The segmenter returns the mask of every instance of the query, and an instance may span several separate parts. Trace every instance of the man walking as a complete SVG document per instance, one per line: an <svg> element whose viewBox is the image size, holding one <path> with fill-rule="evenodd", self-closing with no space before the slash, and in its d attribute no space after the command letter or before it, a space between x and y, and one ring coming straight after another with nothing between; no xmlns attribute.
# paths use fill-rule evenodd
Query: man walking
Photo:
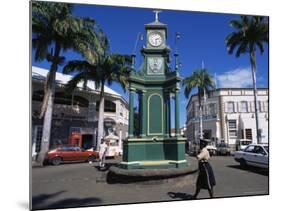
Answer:
<svg viewBox="0 0 281 211"><path fill-rule="evenodd" d="M108 143L105 142L103 138L101 141L101 143L99 149L99 166L100 168L104 168L105 164L105 159L108 149Z"/></svg>

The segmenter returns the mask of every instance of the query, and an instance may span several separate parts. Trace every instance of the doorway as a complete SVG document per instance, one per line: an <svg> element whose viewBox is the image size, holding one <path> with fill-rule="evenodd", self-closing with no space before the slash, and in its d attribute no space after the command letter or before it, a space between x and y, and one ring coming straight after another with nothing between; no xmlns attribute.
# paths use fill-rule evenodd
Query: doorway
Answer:
<svg viewBox="0 0 281 211"><path fill-rule="evenodd" d="M89 149L93 148L93 135L91 134L83 134L82 137L82 148L86 150Z"/></svg>

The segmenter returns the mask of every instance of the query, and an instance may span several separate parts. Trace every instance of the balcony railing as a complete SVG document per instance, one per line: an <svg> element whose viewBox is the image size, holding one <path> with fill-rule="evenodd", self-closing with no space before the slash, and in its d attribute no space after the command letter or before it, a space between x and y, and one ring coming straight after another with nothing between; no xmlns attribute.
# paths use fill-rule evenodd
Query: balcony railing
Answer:
<svg viewBox="0 0 281 211"><path fill-rule="evenodd" d="M69 105L55 104L54 107L53 114L53 118L56 119L56 118L63 119L73 119L80 120L97 119L97 113L94 114L89 112L89 109L86 107L82 107L74 105L74 106ZM32 105L32 110L33 114L38 114L41 108L41 102L34 102L33 100ZM91 116L94 115L94 117Z"/></svg>
<svg viewBox="0 0 281 211"><path fill-rule="evenodd" d="M54 119L64 119L81 120L94 121L98 121L98 112L92 109L92 110L86 107L72 106L68 105L56 104L54 105L53 118ZM124 117L116 115L118 113L104 112L104 118L112 118L114 121L119 122L123 124L128 124L128 119ZM32 104L32 112L35 117L39 114L41 107L41 102L33 101Z"/></svg>

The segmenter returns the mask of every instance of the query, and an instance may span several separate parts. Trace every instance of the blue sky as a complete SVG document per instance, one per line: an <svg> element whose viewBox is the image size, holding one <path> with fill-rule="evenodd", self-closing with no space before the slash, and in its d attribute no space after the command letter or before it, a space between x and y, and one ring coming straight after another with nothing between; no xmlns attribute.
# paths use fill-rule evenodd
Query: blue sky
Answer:
<svg viewBox="0 0 281 211"><path fill-rule="evenodd" d="M229 25L229 21L233 19L239 19L239 15L226 14L176 11L168 10L163 10L159 15L159 21L168 25L168 38L167 43L173 51L174 47L175 33L180 31L181 37L178 43L178 51L180 55L180 61L182 64L179 74L183 77L189 76L193 70L201 67L202 61L211 74L216 77L217 87L252 87L252 81L250 69L250 62L249 55L245 54L237 58L233 55L228 55L224 41L226 36L234 30ZM74 7L74 15L85 17L92 17L102 28L110 40L111 52L117 52L123 54L132 54L135 44L137 35L139 32L145 35L144 25L154 21L154 14L151 9L86 5L80 5L76 4ZM268 87L268 49L266 45L264 54L257 53L257 83L258 87ZM181 89L180 102L181 117L180 122L181 127L186 122L186 115L185 108L188 101L183 94ZM71 51L63 53L67 61L73 59L82 59L80 55ZM49 69L51 64L46 61L40 62L35 62L33 56L31 65ZM141 46L145 44L145 40L139 43L137 50L137 67L141 66L142 58L139 52ZM118 84L114 84L110 87L121 94L128 100L128 93L124 93ZM174 67L174 60L172 55L171 67ZM63 67L61 65L59 72Z"/></svg>

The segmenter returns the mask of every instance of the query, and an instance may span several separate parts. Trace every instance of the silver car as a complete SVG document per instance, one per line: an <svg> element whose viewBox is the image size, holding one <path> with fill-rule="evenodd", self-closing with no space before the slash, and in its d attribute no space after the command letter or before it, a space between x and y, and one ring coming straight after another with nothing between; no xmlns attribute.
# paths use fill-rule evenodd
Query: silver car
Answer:
<svg viewBox="0 0 281 211"><path fill-rule="evenodd" d="M234 153L234 157L235 161L239 162L241 166L252 166L264 168L268 168L269 166L269 150L268 145L258 144L251 144L244 149L246 150L241 151L237 151Z"/></svg>

